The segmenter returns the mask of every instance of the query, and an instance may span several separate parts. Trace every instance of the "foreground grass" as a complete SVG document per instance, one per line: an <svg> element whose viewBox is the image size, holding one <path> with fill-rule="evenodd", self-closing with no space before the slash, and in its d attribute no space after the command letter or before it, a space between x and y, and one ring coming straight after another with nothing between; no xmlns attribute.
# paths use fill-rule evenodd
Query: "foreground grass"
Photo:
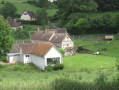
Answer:
<svg viewBox="0 0 119 90"><path fill-rule="evenodd" d="M115 58L113 57L104 56L100 55L98 56L87 54L79 54L77 55L68 57L64 57L64 66L65 66L64 70L61 71L43 72L37 68L32 65L26 64L18 64L12 65L0 66L0 90L34 90L32 89L39 90L57 90L55 86L55 84L58 88L56 81L54 80L64 78L70 80L74 82L76 81L77 82L92 83L94 82L96 78L98 78L100 71L105 73L105 74L109 80L112 80L118 73L118 71L116 69L115 62ZM61 88L58 90L62 90ZM59 83L59 81L57 82ZM61 80L60 82L62 82ZM59 85L61 84L57 84ZM73 85L72 83L71 85ZM63 90L65 90L64 88Z"/></svg>
<svg viewBox="0 0 119 90"><path fill-rule="evenodd" d="M116 59L115 57L111 57L99 55L95 55L85 54L78 54L74 56L65 57L64 60L65 70L68 70L66 69L71 70L79 70L83 68L86 69L94 69L94 70L102 68L105 69L114 68L115 67Z"/></svg>

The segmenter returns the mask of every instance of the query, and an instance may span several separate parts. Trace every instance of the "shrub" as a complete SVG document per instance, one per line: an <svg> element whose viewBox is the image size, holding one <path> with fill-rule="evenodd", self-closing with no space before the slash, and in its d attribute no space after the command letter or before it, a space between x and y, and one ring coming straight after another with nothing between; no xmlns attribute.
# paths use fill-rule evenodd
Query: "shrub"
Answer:
<svg viewBox="0 0 119 90"><path fill-rule="evenodd" d="M35 20L29 21L25 20L17 19L18 22L22 22L22 24L26 24L33 25L38 25L37 21Z"/></svg>
<svg viewBox="0 0 119 90"><path fill-rule="evenodd" d="M116 39L119 40L119 33L116 34Z"/></svg>
<svg viewBox="0 0 119 90"><path fill-rule="evenodd" d="M59 51L64 55L66 51L64 49L58 48Z"/></svg>
<svg viewBox="0 0 119 90"><path fill-rule="evenodd" d="M1 4L4 4L4 1L2 1Z"/></svg>
<svg viewBox="0 0 119 90"><path fill-rule="evenodd" d="M62 70L64 67L64 65L62 64L55 64L53 67L54 70Z"/></svg>
<svg viewBox="0 0 119 90"><path fill-rule="evenodd" d="M45 67L46 71L50 71L49 72L53 71L53 66L49 65Z"/></svg>

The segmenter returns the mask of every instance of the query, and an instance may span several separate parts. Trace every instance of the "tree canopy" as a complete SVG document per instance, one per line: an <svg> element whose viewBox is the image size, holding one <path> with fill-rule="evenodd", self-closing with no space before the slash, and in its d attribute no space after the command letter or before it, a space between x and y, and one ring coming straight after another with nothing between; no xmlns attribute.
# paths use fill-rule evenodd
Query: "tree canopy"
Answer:
<svg viewBox="0 0 119 90"><path fill-rule="evenodd" d="M46 10L44 9L39 9L36 14L38 24L43 25L47 24L47 19L48 19Z"/></svg>
<svg viewBox="0 0 119 90"><path fill-rule="evenodd" d="M6 2L2 8L0 10L1 15L5 16L3 17L5 18L10 17L14 18L16 15L16 13L17 9L13 3L7 2Z"/></svg>
<svg viewBox="0 0 119 90"><path fill-rule="evenodd" d="M7 21L3 20L0 16L0 59L2 59L3 61L5 54L6 56L6 52L7 54L10 50L13 44L14 40L12 36L12 30L10 26Z"/></svg>

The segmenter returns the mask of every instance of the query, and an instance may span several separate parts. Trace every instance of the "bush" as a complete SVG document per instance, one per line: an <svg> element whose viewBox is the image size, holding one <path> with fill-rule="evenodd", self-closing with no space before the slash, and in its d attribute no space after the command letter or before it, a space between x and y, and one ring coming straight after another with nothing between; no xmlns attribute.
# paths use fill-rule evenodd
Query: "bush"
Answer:
<svg viewBox="0 0 119 90"><path fill-rule="evenodd" d="M17 19L18 22L22 22L22 24L26 24L33 25L38 25L37 21L35 20L29 21L25 20Z"/></svg>
<svg viewBox="0 0 119 90"><path fill-rule="evenodd" d="M46 71L50 71L49 72L53 71L53 66L49 65L45 67Z"/></svg>
<svg viewBox="0 0 119 90"><path fill-rule="evenodd" d="M66 51L64 49L58 48L59 51L64 55Z"/></svg>
<svg viewBox="0 0 119 90"><path fill-rule="evenodd" d="M54 70L63 70L64 66L63 64L55 64L53 67Z"/></svg>
<svg viewBox="0 0 119 90"><path fill-rule="evenodd" d="M116 39L119 40L119 33L116 34Z"/></svg>
<svg viewBox="0 0 119 90"><path fill-rule="evenodd" d="M4 1L2 1L1 4L4 4Z"/></svg>

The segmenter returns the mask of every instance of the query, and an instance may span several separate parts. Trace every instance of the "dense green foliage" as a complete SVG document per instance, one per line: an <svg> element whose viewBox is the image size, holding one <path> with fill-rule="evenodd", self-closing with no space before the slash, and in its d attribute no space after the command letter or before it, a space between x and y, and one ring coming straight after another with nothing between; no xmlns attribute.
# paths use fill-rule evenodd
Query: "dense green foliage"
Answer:
<svg viewBox="0 0 119 90"><path fill-rule="evenodd" d="M55 64L53 67L54 70L63 70L64 66L63 64Z"/></svg>
<svg viewBox="0 0 119 90"><path fill-rule="evenodd" d="M12 17L12 18L16 17L16 13L17 9L13 3L8 2L7 1L1 9L0 8L0 13L5 17L3 18Z"/></svg>
<svg viewBox="0 0 119 90"><path fill-rule="evenodd" d="M118 5L116 3L117 0L112 1L108 0L61 0L57 2L57 3L59 10L56 15L55 18L56 19L57 17L58 21L57 26L61 27L65 27L67 28L69 33L72 34L80 34L99 33L104 33L108 34L113 33L111 34L118 33L119 31L118 25L119 27L118 20L118 15L116 16L115 14L115 16L111 14L100 14L103 12L97 12L99 11L107 11L118 10ZM108 9L108 10L103 10L103 8L104 7ZM104 4L103 5L103 6L100 4ZM90 15L93 14L95 15ZM114 3L111 3L112 2ZM65 4L66 3L68 4Z"/></svg>
<svg viewBox="0 0 119 90"><path fill-rule="evenodd" d="M48 18L47 13L45 9L39 9L36 14L37 19L37 23L41 25L46 25L48 20Z"/></svg>
<svg viewBox="0 0 119 90"><path fill-rule="evenodd" d="M12 30L10 26L7 21L3 20L0 16L0 60L6 60L5 55L6 57L6 53L7 53L11 50L13 43L14 39L13 41L12 32Z"/></svg>
<svg viewBox="0 0 119 90"><path fill-rule="evenodd" d="M58 49L62 54L63 55L64 55L66 51L64 49L58 48Z"/></svg>
<svg viewBox="0 0 119 90"><path fill-rule="evenodd" d="M119 0L94 0L97 2L98 6L98 10L101 11L114 11L119 9Z"/></svg>
<svg viewBox="0 0 119 90"><path fill-rule="evenodd" d="M50 72L53 71L53 66L49 65L45 67L45 70Z"/></svg>

